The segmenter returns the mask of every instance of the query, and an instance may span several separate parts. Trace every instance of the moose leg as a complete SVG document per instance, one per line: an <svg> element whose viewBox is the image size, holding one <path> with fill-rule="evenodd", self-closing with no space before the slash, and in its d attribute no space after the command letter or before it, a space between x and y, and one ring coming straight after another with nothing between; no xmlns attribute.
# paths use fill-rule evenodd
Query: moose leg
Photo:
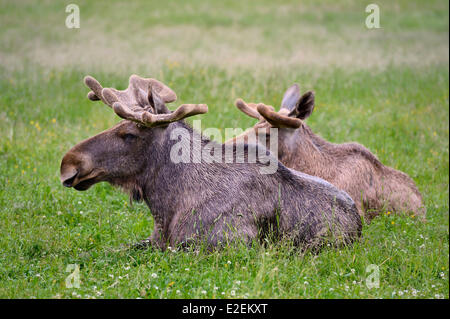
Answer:
<svg viewBox="0 0 450 319"><path fill-rule="evenodd" d="M174 234L171 238L171 246L179 245L184 248L186 248L192 245L199 246L204 245L208 252L218 248L222 248L234 244L238 242L242 242L249 245L253 239L257 237L258 232L255 224L245 223L236 223L236 221L227 221L219 220L213 225L206 226L206 225L191 232L182 234L179 232Z"/></svg>
<svg viewBox="0 0 450 319"><path fill-rule="evenodd" d="M239 218L229 222L220 222L215 225L207 235L207 239L208 247L226 246L226 245L235 243L240 241L246 244L250 244L253 239L257 238L258 234L258 227L254 221L249 222L245 222Z"/></svg>

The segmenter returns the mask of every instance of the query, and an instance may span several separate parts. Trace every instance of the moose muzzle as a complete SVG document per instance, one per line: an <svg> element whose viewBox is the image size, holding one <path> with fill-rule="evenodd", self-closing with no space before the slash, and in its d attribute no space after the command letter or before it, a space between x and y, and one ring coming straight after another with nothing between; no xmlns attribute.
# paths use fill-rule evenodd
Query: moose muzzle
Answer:
<svg viewBox="0 0 450 319"><path fill-rule="evenodd" d="M60 174L60 179L64 187L73 187L77 190L81 191L86 190L91 186L99 181L100 174L99 170L94 170L90 157L73 151L69 151L64 157L61 163Z"/></svg>

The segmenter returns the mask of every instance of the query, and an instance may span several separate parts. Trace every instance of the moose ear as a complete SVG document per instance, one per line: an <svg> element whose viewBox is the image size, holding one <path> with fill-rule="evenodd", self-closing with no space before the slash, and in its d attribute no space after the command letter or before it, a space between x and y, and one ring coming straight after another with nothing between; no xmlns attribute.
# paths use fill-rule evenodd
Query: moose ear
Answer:
<svg viewBox="0 0 450 319"><path fill-rule="evenodd" d="M289 114L290 117L295 117L300 119L303 120L309 117L313 111L314 107L315 100L315 96L313 91L308 91L310 92L305 93L298 101L294 108Z"/></svg>
<svg viewBox="0 0 450 319"><path fill-rule="evenodd" d="M281 108L283 108L287 109L291 112L293 110L297 102L300 98L300 90L298 84L294 83L290 88L288 88L284 94L281 104Z"/></svg>

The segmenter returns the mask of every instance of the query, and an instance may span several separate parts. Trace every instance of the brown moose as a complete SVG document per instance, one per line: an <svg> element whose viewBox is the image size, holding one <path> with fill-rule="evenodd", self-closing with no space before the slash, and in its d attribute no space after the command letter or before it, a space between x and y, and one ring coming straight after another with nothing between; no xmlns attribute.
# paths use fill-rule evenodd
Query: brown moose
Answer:
<svg viewBox="0 0 450 319"><path fill-rule="evenodd" d="M380 213L390 211L396 213L402 212L415 214L420 218L425 219L426 210L423 204L421 195L412 179L404 173L384 165L365 147L357 143L333 144L314 134L304 121L313 112L314 104L314 92L309 91L301 96L298 84L294 84L285 92L280 109L277 113L272 106L262 104L246 103L241 99L236 100L236 106L247 115L260 120L254 127L240 135L226 142L241 141L249 142L250 136L257 136L262 142L269 133L269 128L278 127L278 157L281 162L288 167L308 174L322 178L348 193L356 203L359 213L369 220Z"/></svg>
<svg viewBox="0 0 450 319"><path fill-rule="evenodd" d="M84 83L92 90L87 96L92 100L101 100L115 111L123 120L113 127L76 145L63 157L60 170L62 184L80 191L86 190L93 184L104 181L121 188L128 193L133 200L145 200L154 218L154 230L151 237L141 242L141 246L151 245L165 250L169 246L206 243L208 249L240 240L249 243L253 240L260 240L269 236L292 239L296 246L316 248L329 243L338 245L350 243L360 236L362 224L355 205L349 196L324 180L288 169L277 160L278 168L274 174L261 174L258 169L265 164L260 161L253 163L206 163L203 159L198 163L174 163L171 159L171 149L178 141L171 138L172 132L177 129L186 130L192 138L189 147L198 134L203 145L211 141L197 133L181 119L207 112L207 106L202 104L183 104L171 113L165 103L176 101L176 95L170 88L153 79L146 79L132 75L127 90L121 91L102 87L94 78L87 76ZM263 145L245 145L245 153L252 147L265 149ZM218 144L222 149L227 146Z"/></svg>

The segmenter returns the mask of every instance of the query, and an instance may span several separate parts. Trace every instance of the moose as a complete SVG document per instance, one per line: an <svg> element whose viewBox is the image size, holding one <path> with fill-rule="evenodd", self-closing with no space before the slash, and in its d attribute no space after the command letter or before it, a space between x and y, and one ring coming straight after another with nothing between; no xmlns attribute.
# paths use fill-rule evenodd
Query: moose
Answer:
<svg viewBox="0 0 450 319"><path fill-rule="evenodd" d="M261 174L258 169L265 164L261 161L238 163L206 163L202 158L200 162L172 163L170 150L177 141L171 138L172 131L184 128L192 137L188 146L192 147L194 137L199 135L201 144L212 143L209 139L194 131L183 119L192 116L206 113L208 109L205 104L183 104L171 112L165 104L176 100L176 94L167 86L157 80L131 75L127 89L122 91L111 88L104 88L94 77L86 76L84 82L91 89L87 98L94 101L101 100L123 119L113 127L81 142L68 151L62 159L60 170L60 178L63 185L82 192L95 184L104 181L120 188L130 195L130 200L145 201L154 218L154 230L150 237L138 243L137 247L153 247L164 250L168 247L184 247L204 243L208 249L240 241L248 244L256 240L289 238L297 248L321 248L325 243L338 246L350 244L360 236L362 227L361 218L352 199L345 193L322 179L289 169L279 162L276 172L272 174ZM244 148L245 154L253 147L269 153L263 145L246 144Z"/></svg>
<svg viewBox="0 0 450 319"><path fill-rule="evenodd" d="M411 213L425 220L426 210L423 204L421 195L412 179L404 173L382 164L377 157L361 144L355 143L333 144L314 134L304 121L312 114L315 102L315 92L309 91L301 96L298 84L293 84L284 94L280 109L277 113L273 106L257 103L247 103L238 98L235 103L236 107L247 115L260 121L254 127L224 143L234 143L238 141L253 142L255 136L264 142L270 134L269 128L278 128L278 158L284 165L295 170L324 179L350 195L355 202L359 213L369 221L382 212L391 211L395 213Z"/></svg>

